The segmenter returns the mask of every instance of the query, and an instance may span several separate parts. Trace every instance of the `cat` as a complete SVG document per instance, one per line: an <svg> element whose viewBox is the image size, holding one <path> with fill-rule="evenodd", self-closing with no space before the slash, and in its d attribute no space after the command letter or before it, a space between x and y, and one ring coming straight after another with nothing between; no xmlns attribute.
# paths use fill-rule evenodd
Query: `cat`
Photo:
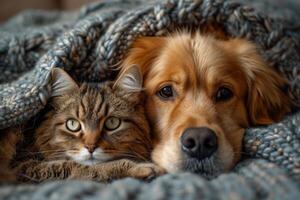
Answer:
<svg viewBox="0 0 300 200"><path fill-rule="evenodd" d="M151 144L150 130L144 114L143 100L144 96L142 89L142 77L137 66L133 66L130 70L115 82L108 81L100 84L93 84L83 83L80 87L63 69L53 68L51 76L52 89L50 103L50 109L41 121L33 136L34 140L30 145L24 145L25 137L18 129L12 128L8 130L0 140L0 155L1 159L0 180L9 180L41 182L46 180L63 179L95 180L104 182L128 176L143 179L151 178L164 172L161 168L149 162L152 145ZM13 163L14 169L10 170L9 164ZM13 148L17 145L22 147L18 148Z"/></svg>

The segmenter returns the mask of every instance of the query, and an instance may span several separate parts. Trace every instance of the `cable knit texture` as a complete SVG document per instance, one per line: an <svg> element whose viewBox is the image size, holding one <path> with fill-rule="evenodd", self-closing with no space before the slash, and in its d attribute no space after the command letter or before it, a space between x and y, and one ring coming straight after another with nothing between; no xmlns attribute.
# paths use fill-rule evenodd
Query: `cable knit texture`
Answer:
<svg viewBox="0 0 300 200"><path fill-rule="evenodd" d="M261 55L289 81L292 95L295 101L300 101L300 17L297 13L300 8L300 4L295 0L282 1L278 0L246 0L241 3L225 0L166 0L162 1L132 0L109 0L88 5L75 12L50 12L34 10L24 12L0 26L0 134L2 129L23 123L38 113L47 103L51 94L50 79L50 70L54 67L64 68L78 81L102 81L115 78L116 72L113 68L121 61L134 39L141 36L163 35L179 27L196 27L200 29L206 26L220 26L228 36L243 38L253 41L261 48ZM195 199L298 199L300 194L300 112L295 112L280 122L266 127L247 129L244 141L244 151L250 157L240 162L232 172L209 181L191 173L171 174L160 177L148 183L129 178L115 181L107 185L101 183L91 182L62 181L48 182L38 185L0 185L0 199L62 199L66 200L77 199Z"/></svg>

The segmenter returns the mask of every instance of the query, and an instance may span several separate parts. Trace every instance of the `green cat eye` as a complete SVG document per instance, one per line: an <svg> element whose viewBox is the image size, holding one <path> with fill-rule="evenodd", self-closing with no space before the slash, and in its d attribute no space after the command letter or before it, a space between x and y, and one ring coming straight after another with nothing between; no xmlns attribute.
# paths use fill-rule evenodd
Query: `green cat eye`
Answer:
<svg viewBox="0 0 300 200"><path fill-rule="evenodd" d="M66 127L69 131L76 132L80 130L81 128L80 122L78 120L74 119L68 119L66 122Z"/></svg>
<svg viewBox="0 0 300 200"><path fill-rule="evenodd" d="M110 131L114 130L120 127L121 123L121 120L119 118L115 117L110 117L106 119L105 124L104 123L105 129L106 129Z"/></svg>

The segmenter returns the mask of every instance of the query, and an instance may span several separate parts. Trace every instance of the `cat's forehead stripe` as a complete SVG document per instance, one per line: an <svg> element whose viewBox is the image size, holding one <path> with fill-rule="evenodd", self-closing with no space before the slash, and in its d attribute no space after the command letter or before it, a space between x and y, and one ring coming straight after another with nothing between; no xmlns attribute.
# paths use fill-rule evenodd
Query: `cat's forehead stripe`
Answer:
<svg viewBox="0 0 300 200"><path fill-rule="evenodd" d="M94 119L99 119L104 116L106 115L106 108L108 103L105 98L105 93L104 89L106 88L93 87L87 86L89 85L84 85L85 89L82 89L81 104L80 106L83 107L83 111L84 111L83 115L89 118Z"/></svg>
<svg viewBox="0 0 300 200"><path fill-rule="evenodd" d="M105 107L105 115L106 117L109 113L109 109L110 110L109 104L108 103Z"/></svg>
<svg viewBox="0 0 300 200"><path fill-rule="evenodd" d="M101 106L102 107L104 103L103 98L102 96L98 94L95 98L94 101L94 106L91 105L95 113L98 113L98 110L101 110Z"/></svg>

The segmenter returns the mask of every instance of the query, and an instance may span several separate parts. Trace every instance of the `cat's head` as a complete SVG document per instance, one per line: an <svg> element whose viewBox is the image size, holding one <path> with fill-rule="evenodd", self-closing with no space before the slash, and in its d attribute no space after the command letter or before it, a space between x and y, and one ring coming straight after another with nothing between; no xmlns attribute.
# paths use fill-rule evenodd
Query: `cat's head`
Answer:
<svg viewBox="0 0 300 200"><path fill-rule="evenodd" d="M150 158L151 144L149 129L144 113L143 102L142 81L142 77L138 68L134 65L130 70L121 76L115 83L111 82L107 82L100 84L90 84L84 83L79 87L75 82L68 74L61 69L56 68L52 72L52 97L50 101L52 109L37 131L36 138L36 144L47 159L51 160L56 159L71 159L84 164L90 164L103 162L119 158L131 158L135 160L146 160Z"/></svg>

